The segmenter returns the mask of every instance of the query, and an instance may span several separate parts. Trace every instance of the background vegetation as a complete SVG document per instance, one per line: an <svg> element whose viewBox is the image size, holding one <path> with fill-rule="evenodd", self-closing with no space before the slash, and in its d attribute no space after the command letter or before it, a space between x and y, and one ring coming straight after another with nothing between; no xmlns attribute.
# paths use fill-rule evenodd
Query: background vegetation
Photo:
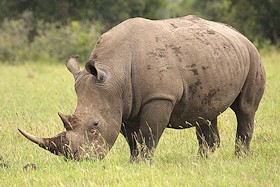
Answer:
<svg viewBox="0 0 280 187"><path fill-rule="evenodd" d="M233 26L255 43L258 48L267 48L272 45L279 47L280 27L280 0L201 0L197 1L193 0L132 0L128 1L122 0L50 0L46 1L28 0L0 0L0 62L6 62L14 64L22 63L25 61L38 61L59 62L64 61L72 54L80 54L82 59L86 60L100 34L124 20L129 18L138 16L153 19L159 19L182 16L190 14L194 14L211 20L223 22Z"/></svg>

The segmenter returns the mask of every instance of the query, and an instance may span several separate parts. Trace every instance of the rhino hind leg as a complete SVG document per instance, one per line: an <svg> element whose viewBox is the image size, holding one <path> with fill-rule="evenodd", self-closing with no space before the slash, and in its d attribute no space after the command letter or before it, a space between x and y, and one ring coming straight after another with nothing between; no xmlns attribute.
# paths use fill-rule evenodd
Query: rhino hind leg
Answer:
<svg viewBox="0 0 280 187"><path fill-rule="evenodd" d="M207 157L209 153L213 153L218 146L219 148L220 142L220 138L217 123L217 116L215 119L205 123L206 124L201 124L197 126L196 127L196 135L198 140L199 146L198 155L202 157Z"/></svg>
<svg viewBox="0 0 280 187"><path fill-rule="evenodd" d="M236 114L237 122L237 127L235 145L235 154L238 156L242 156L248 154L250 150L250 144L252 137L254 129L254 121L255 111L249 112L243 109L243 107L241 107L240 100L240 95L236 100L231 107L235 113Z"/></svg>
<svg viewBox="0 0 280 187"><path fill-rule="evenodd" d="M255 113L257 110L262 97L264 92L265 84L265 73L260 60L257 55L252 57L252 63L250 71L244 84L242 90L231 106L231 109L235 112L237 120L236 142L235 143L235 154L238 156L242 156L248 154L250 150L250 143L253 135L254 127L254 121Z"/></svg>

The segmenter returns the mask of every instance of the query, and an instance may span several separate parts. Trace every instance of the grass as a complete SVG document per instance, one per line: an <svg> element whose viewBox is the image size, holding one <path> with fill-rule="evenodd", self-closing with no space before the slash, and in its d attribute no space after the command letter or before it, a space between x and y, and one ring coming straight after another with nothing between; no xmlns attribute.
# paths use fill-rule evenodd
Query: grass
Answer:
<svg viewBox="0 0 280 187"><path fill-rule="evenodd" d="M39 136L51 136L55 135L63 130L63 126L57 115L58 110L68 114L74 111L76 103L76 97L73 86L73 77L63 65L53 65L30 63L18 66L0 65L0 156L0 186L280 186L280 135L280 53L274 52L263 56L267 77L267 84L265 94L257 113L255 131L251 145L251 155L245 158L238 158L233 155L236 124L233 112L228 110L219 117L219 125L222 145L209 159L199 159L196 154L198 146L195 135L195 129L177 130L168 129L164 132L157 149L153 164L144 163L134 164L129 163L129 148L121 134L114 146L105 159L98 161L85 161L79 162L67 161L48 152L43 150L20 135L17 130L18 127ZM36 170L25 171L22 167L33 162L36 166Z"/></svg>

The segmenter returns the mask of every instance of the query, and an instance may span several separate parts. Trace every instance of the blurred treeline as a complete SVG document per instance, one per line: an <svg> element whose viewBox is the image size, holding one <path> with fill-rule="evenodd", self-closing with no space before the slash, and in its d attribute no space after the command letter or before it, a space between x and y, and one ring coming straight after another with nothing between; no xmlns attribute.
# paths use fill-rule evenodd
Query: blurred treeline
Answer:
<svg viewBox="0 0 280 187"><path fill-rule="evenodd" d="M110 28L124 20L133 17L143 17L153 19L159 19L177 17L192 14L208 19L226 23L234 27L250 39L259 48L267 48L272 45L278 47L280 46L280 0L0 0L0 62L5 62L17 64L27 61L48 61L53 62L62 61L66 61L71 54L79 54L83 60L86 60L99 36Z"/></svg>

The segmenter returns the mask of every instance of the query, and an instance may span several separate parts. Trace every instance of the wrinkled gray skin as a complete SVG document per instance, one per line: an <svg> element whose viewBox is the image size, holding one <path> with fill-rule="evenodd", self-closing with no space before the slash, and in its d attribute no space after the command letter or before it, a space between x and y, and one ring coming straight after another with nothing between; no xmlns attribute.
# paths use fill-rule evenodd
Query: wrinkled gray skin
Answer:
<svg viewBox="0 0 280 187"><path fill-rule="evenodd" d="M237 155L248 152L254 128L254 117L264 91L265 83L265 71L258 52L248 39L232 28L223 24L209 21L192 16L187 16L182 18L154 21L140 18L129 19L118 25L102 35L92 52L84 70L80 71L77 57L71 57L66 64L75 79L75 85L78 101L76 110L73 115L68 115L59 114L64 124L66 131L53 138L38 138L20 130L22 134L32 141L54 153L78 160L90 157L103 158L116 140L120 132L126 137L131 153L131 159L135 161L142 157L149 158L153 153L165 128L181 129L195 127L199 146L199 154L206 157L209 152L213 152L220 143L217 121L217 117L229 107L235 112L237 119L236 144L235 151Z"/></svg>

